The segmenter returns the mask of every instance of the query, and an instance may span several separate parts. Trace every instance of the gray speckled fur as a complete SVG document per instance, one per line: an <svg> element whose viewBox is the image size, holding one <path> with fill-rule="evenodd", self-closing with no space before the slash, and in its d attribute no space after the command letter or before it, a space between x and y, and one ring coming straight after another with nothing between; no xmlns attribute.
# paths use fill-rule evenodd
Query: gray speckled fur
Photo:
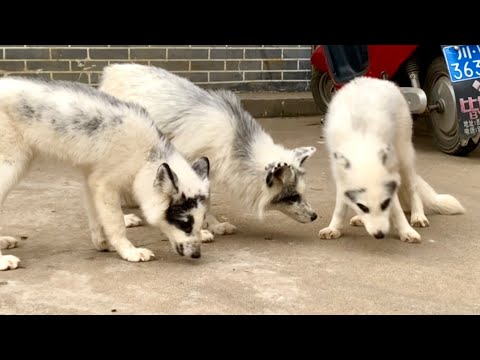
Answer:
<svg viewBox="0 0 480 360"><path fill-rule="evenodd" d="M157 126L173 143L185 157L191 161L200 156L209 157L211 166L211 180L218 185L226 187L227 191L248 208L261 216L266 210L271 210L272 200L282 193L289 193L291 187L303 192L305 171L301 161L312 155L316 148L288 149L274 142L272 138L262 127L243 107L240 100L233 92L224 90L205 90L187 80L161 68L131 64L115 64L104 68L100 89L121 99L138 103L145 107L151 115ZM283 183L284 191L280 180L266 184L270 168L280 163L286 163L291 166L292 177ZM302 213L313 213L311 207L304 201L306 211ZM300 211L292 211L293 217Z"/></svg>

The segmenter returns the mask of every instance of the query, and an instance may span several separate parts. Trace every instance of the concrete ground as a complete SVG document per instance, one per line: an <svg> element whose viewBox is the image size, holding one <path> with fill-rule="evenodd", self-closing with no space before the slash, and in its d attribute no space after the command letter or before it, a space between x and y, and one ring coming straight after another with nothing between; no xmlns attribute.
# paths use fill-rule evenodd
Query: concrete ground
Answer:
<svg viewBox="0 0 480 360"><path fill-rule="evenodd" d="M197 261L183 258L175 254L166 240L157 230L145 227L128 229L128 235L135 244L149 247L156 255L156 260L148 263L129 263L120 259L116 253L101 253L94 250L88 236L86 218L80 199L79 177L71 171L56 165L43 166L36 164L29 175L7 198L0 218L1 234L22 237L18 248L3 251L21 258L23 267L12 271L0 272L0 313L5 314L480 314L480 234L477 225L480 208L480 149L467 158L450 157L439 152L417 123L415 141L420 172L438 191L455 194L468 210L468 214L459 216L429 215L430 227L419 231L423 238L422 244L408 244L391 237L379 241L368 236L363 228L349 228L346 236L337 240L324 241L317 238L318 231L328 224L334 204L334 188L329 171L319 116L298 118L265 119L261 121L277 141L289 146L316 145L319 151L309 160L307 195L320 216L315 222L301 225L279 213L270 213L262 222L234 207L220 188L213 195L214 212L237 225L239 232L235 235L217 237L215 242L203 245L202 258Z"/></svg>

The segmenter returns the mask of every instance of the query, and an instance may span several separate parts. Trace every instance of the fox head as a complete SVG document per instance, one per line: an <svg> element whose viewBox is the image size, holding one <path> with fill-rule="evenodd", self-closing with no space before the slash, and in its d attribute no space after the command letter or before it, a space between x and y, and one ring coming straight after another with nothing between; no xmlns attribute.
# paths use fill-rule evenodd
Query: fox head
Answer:
<svg viewBox="0 0 480 360"><path fill-rule="evenodd" d="M265 187L268 198L267 208L279 211L299 222L304 223L314 221L317 217L315 212L305 198L305 173L304 164L307 159L316 151L316 147L301 147L293 150L289 150L291 159L290 162L283 162L271 163L265 167Z"/></svg>
<svg viewBox="0 0 480 360"><path fill-rule="evenodd" d="M376 238L383 238L390 232L390 213L394 199L397 195L397 191L400 185L400 176L396 154L392 147L388 146L375 151L372 157L368 151L361 154L352 154L348 157L340 152L332 152L331 157L337 180L337 185L343 199L361 218L368 233Z"/></svg>
<svg viewBox="0 0 480 360"><path fill-rule="evenodd" d="M143 203L148 205L143 210L148 223L160 229L168 238L173 248L179 255L194 258L200 258L201 254L200 248L202 227L207 211L209 192L209 160L205 157L198 158L191 166L179 157L172 161L151 165L156 167L154 178L149 185L153 187L152 191L148 192L149 196ZM143 183L136 187L147 185Z"/></svg>

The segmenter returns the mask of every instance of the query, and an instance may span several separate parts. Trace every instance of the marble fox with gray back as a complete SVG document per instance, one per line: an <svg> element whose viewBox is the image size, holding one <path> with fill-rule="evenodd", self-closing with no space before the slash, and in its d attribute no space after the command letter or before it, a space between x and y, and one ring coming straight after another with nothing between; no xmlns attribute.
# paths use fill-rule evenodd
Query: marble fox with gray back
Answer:
<svg viewBox="0 0 480 360"><path fill-rule="evenodd" d="M211 235L202 229L209 192L209 160L200 156L191 166L156 127L145 109L138 105L122 101L86 85L70 82L49 82L10 77L0 78L0 205L4 202L7 195L26 173L32 160L37 157L53 158L68 163L83 172L85 202L93 244L99 250L115 250L123 259L134 262L151 260L154 255L149 249L135 247L126 237L125 222L121 207L121 194L129 193L140 206L148 223L161 229L167 235L176 253L194 258L200 257L200 243L203 237ZM0 236L0 271L18 267L19 259L12 255L2 255L1 249L16 247L17 239L7 236Z"/></svg>
<svg viewBox="0 0 480 360"><path fill-rule="evenodd" d="M211 162L211 181L218 185L222 185L239 205L260 217L267 211L279 211L301 223L309 223L318 217L306 199L306 175L305 162L316 151L315 147L309 146L290 149L275 143L272 138L242 106L240 100L232 92L223 90L208 91L179 76L160 68L135 64L114 64L105 68L101 80L100 89L120 99L137 103L145 107L158 127L187 159L193 159L199 156L207 156ZM210 211L203 226L214 234L229 234L236 232L236 227L228 222L220 223Z"/></svg>

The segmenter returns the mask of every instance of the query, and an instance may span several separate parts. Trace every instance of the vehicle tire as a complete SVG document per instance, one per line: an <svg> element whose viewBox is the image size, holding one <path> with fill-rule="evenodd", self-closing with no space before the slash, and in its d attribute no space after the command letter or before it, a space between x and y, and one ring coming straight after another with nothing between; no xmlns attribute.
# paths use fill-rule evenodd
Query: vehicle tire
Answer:
<svg viewBox="0 0 480 360"><path fill-rule="evenodd" d="M439 56L432 61L427 70L425 79L424 90L427 96L428 105L436 104L440 99L444 106L443 112L433 111L426 116L433 132L433 136L436 144L441 151L448 154L458 156L465 156L476 148L479 142L475 142L470 138L467 143L459 133L458 120L455 95L449 75L448 68L443 56Z"/></svg>
<svg viewBox="0 0 480 360"><path fill-rule="evenodd" d="M314 70L311 81L311 88L314 100L318 108L323 115L328 111L328 106L335 91L335 86L333 81L330 76L327 72L321 72Z"/></svg>

